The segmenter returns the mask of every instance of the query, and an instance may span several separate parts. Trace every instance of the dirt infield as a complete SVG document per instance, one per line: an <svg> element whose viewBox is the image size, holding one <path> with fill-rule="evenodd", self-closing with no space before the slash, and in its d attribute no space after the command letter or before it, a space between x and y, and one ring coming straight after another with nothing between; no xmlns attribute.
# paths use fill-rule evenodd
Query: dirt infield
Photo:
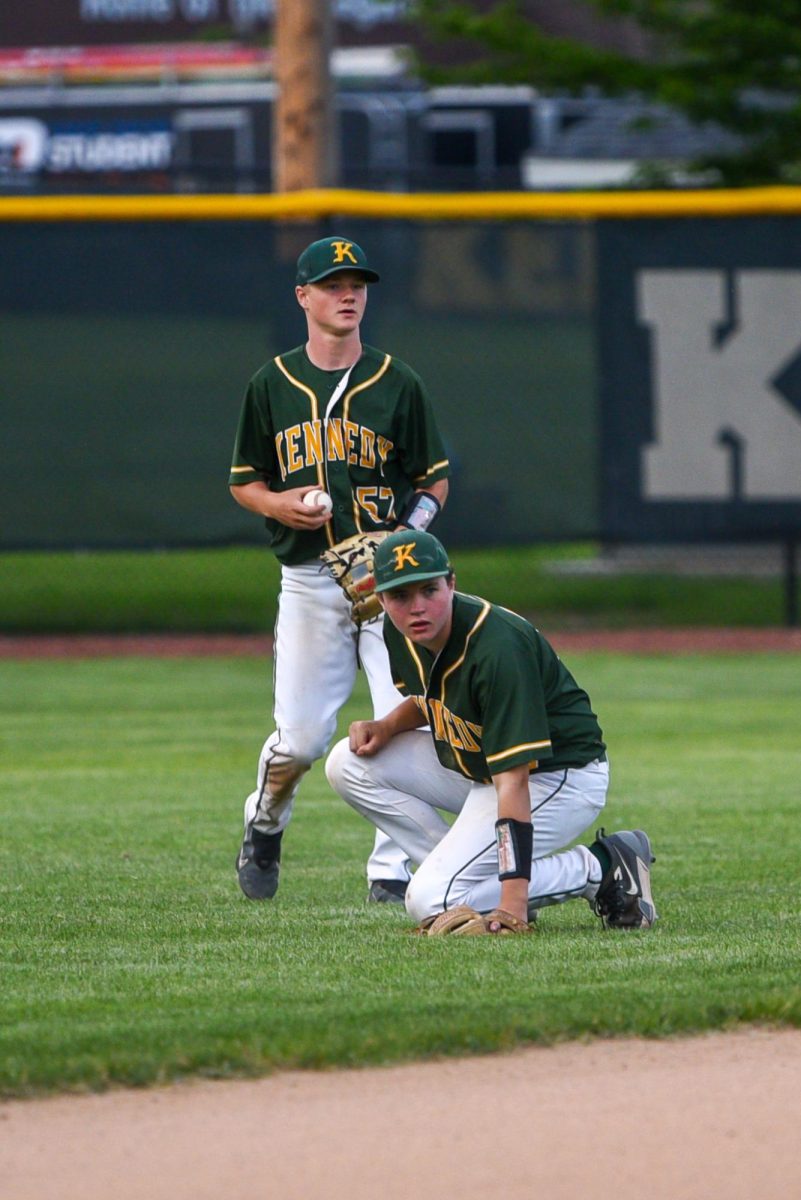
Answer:
<svg viewBox="0 0 801 1200"><path fill-rule="evenodd" d="M213 1200L244 1196L275 1200L573 1200L594 1195L622 1200L789 1200L801 1196L801 1159L796 1148L801 1030L742 1029L735 1032L663 1041L606 1041L519 1050L509 1055L355 1071L284 1073L256 1082L201 1082L156 1089L0 1104L0 1191L11 1200Z"/></svg>
<svg viewBox="0 0 801 1200"><path fill-rule="evenodd" d="M110 635L0 635L0 658L21 659L137 656L141 657L264 656L272 653L272 637L264 635L148 634ZM801 652L801 629L783 627L757 628L698 628L694 627L617 630L549 631L548 636L559 653L597 650L633 654Z"/></svg>

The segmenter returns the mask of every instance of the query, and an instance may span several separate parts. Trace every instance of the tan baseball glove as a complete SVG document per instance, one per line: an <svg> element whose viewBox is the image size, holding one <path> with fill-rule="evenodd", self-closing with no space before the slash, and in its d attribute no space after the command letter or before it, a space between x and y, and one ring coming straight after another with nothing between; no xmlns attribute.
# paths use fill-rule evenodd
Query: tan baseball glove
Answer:
<svg viewBox="0 0 801 1200"><path fill-rule="evenodd" d="M484 918L474 909L467 905L460 905L425 920L415 931L430 937L483 934L487 932L484 926Z"/></svg>
<svg viewBox="0 0 801 1200"><path fill-rule="evenodd" d="M534 932L534 925L521 920L505 910L495 909L483 917L486 927L486 932L492 935L499 934L521 934Z"/></svg>
<svg viewBox="0 0 801 1200"><path fill-rule="evenodd" d="M426 936L465 936L530 933L534 931L534 927L504 910L496 909L486 915L482 915L470 906L460 905L427 919L413 931Z"/></svg>
<svg viewBox="0 0 801 1200"><path fill-rule="evenodd" d="M355 534L322 553L321 558L350 601L353 619L358 623L368 621L379 615L382 611L380 602L374 591L375 583L373 567L373 556L378 545L389 535L389 530Z"/></svg>

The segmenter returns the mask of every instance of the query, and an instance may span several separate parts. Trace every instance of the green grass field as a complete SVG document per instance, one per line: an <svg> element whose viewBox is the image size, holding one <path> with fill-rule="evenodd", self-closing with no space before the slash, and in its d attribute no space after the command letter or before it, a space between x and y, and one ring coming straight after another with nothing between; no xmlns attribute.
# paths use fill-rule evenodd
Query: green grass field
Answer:
<svg viewBox="0 0 801 1200"><path fill-rule="evenodd" d="M583 901L545 911L533 938L428 941L410 936L403 911L366 905L363 871L372 830L329 792L319 763L307 780L285 843L283 884L274 903L249 904L238 890L232 865L241 834L241 804L251 785L268 709L269 662L238 659L0 661L3 742L0 772L0 1095L11 1095L156 1082L193 1075L255 1075L286 1067L334 1067L491 1051L520 1043L629 1034L660 1036L750 1022L801 1024L801 899L797 888L800 673L797 656L624 658L598 653L571 656L570 664L593 698L610 745L613 783L604 821L608 829L644 825L657 852L653 885L661 919L652 932L606 933ZM361 689L343 716L343 722L367 711Z"/></svg>
<svg viewBox="0 0 801 1200"><path fill-rule="evenodd" d="M262 632L272 630L279 582L278 563L265 547L242 547L216 550L127 553L13 553L0 555L0 632L9 634L104 632ZM596 553L592 544L458 550L452 554L460 590L476 593L521 612L534 615L543 628L707 625L781 626L785 616L782 582L777 578L741 577L685 577L647 572L617 576L561 573L552 568L562 559L588 559Z"/></svg>

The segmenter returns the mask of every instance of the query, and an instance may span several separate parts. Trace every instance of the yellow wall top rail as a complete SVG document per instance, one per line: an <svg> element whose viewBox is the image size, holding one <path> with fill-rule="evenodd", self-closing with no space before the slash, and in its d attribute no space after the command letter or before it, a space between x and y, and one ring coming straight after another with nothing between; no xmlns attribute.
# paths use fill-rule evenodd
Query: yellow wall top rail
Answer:
<svg viewBox="0 0 801 1200"><path fill-rule="evenodd" d="M536 219L592 220L610 218L722 217L801 214L801 186L710 190L554 193L532 192L442 193L394 193L339 189L316 189L283 194L167 195L79 195L20 197L0 197L0 221L62 221L311 220L336 216L351 217L442 221Z"/></svg>

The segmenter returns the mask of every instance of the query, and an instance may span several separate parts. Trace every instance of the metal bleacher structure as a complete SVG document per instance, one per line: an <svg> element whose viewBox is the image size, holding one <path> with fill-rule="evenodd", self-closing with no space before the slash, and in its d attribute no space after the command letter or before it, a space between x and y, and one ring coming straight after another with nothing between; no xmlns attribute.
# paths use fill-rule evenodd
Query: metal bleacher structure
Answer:
<svg viewBox="0 0 801 1200"><path fill-rule="evenodd" d="M271 114L276 92L269 49L212 43L162 46L124 46L0 51L0 193L33 194L87 190L148 192L271 191ZM561 189L636 185L643 164L657 164L675 183L693 182L686 165L698 155L730 146L730 140L720 129L692 127L681 115L633 98L545 96L528 86L424 87L409 78L402 48L385 47L338 49L333 56L342 186L392 191Z"/></svg>

